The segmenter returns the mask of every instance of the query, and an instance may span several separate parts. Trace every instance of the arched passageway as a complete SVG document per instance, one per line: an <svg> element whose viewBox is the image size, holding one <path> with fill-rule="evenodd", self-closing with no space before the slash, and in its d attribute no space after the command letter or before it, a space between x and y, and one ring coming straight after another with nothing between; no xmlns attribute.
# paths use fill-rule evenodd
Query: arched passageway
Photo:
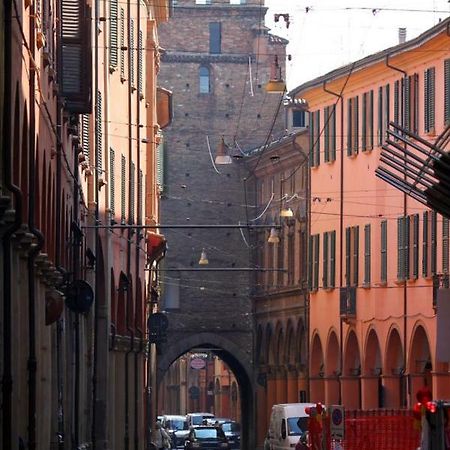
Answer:
<svg viewBox="0 0 450 450"><path fill-rule="evenodd" d="M375 330L371 329L368 334L366 342L365 358L362 375L361 382L362 405L363 409L373 409L383 407L382 389L381 380L382 369L381 352L378 336Z"/></svg>
<svg viewBox="0 0 450 450"><path fill-rule="evenodd" d="M361 362L359 344L354 330L350 330L347 337L344 355L344 368L343 375L341 378L341 383L342 397L345 398L346 404L346 408L351 409L361 409Z"/></svg>
<svg viewBox="0 0 450 450"><path fill-rule="evenodd" d="M383 403L386 408L397 408L405 405L406 400L405 396L406 392L404 380L404 374L405 370L404 363L404 357L400 335L397 329L393 328L389 334L387 342L385 368L383 371Z"/></svg>
<svg viewBox="0 0 450 450"><path fill-rule="evenodd" d="M322 345L320 338L318 334L314 334L312 341L311 347L310 366L310 395L311 401L316 402L325 402L324 367L324 357Z"/></svg>
<svg viewBox="0 0 450 450"><path fill-rule="evenodd" d="M326 383L325 387L326 391L326 400L327 404L340 404L340 382L339 378L341 374L340 359L340 350L337 335L335 331L332 331L329 336L327 346L325 371Z"/></svg>

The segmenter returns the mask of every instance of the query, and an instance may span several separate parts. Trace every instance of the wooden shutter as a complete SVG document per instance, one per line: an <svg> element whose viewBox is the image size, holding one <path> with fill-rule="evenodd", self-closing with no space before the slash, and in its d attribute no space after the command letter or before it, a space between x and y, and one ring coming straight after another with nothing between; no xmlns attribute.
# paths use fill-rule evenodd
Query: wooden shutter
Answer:
<svg viewBox="0 0 450 450"><path fill-rule="evenodd" d="M331 117L329 123L329 134L331 142L330 145L330 160L335 162L336 158L336 105L334 104L331 108Z"/></svg>
<svg viewBox="0 0 450 450"><path fill-rule="evenodd" d="M313 241L313 237L312 235L309 239L308 252L308 257L309 255L308 262L308 286L311 291L313 288Z"/></svg>
<svg viewBox="0 0 450 450"><path fill-rule="evenodd" d="M444 62L444 122L446 126L450 124L450 59L446 59Z"/></svg>
<svg viewBox="0 0 450 450"><path fill-rule="evenodd" d="M345 231L346 239L346 244L345 242L346 248L345 258L346 262L346 286L350 286L351 280L351 228L347 227Z"/></svg>
<svg viewBox="0 0 450 450"><path fill-rule="evenodd" d="M324 161L327 162L331 159L329 154L330 150L329 133L330 107L328 106L324 108L324 119L325 123L324 130Z"/></svg>
<svg viewBox="0 0 450 450"><path fill-rule="evenodd" d="M430 266L431 274L434 275L437 273L437 214L434 210L431 213L431 239Z"/></svg>
<svg viewBox="0 0 450 450"><path fill-rule="evenodd" d="M139 170L138 187L137 210L137 223L140 224L142 223L142 213L144 202L143 191L144 193L144 182L143 171L141 169Z"/></svg>
<svg viewBox="0 0 450 450"><path fill-rule="evenodd" d="M386 283L387 281L387 221L385 220L381 222L381 262L380 279L382 283Z"/></svg>
<svg viewBox="0 0 450 450"><path fill-rule="evenodd" d="M136 195L136 170L135 163L133 162L131 163L130 174L130 222L134 224L135 218L135 211L136 203L135 205Z"/></svg>
<svg viewBox="0 0 450 450"><path fill-rule="evenodd" d="M114 219L115 213L115 152L113 148L110 148L109 163L110 167L109 174L109 178L110 184L109 182L110 194L110 204L111 218Z"/></svg>
<svg viewBox="0 0 450 450"><path fill-rule="evenodd" d="M130 74L130 78L131 86L135 88L135 50L136 52L135 45L135 40L134 36L135 32L134 27L134 20L130 19L130 33L129 40L130 38L129 50L129 54Z"/></svg>
<svg viewBox="0 0 450 450"><path fill-rule="evenodd" d="M115 69L118 64L118 0L110 0L110 26L109 47L110 67Z"/></svg>
<svg viewBox="0 0 450 450"><path fill-rule="evenodd" d="M139 99L143 98L144 91L143 90L143 66L144 62L143 55L143 34L142 30L139 30L138 35L138 63L137 61L138 69L138 89Z"/></svg>
<svg viewBox="0 0 450 450"><path fill-rule="evenodd" d="M83 154L88 164L89 163L91 154L90 149L90 114L82 114L80 119L81 121L81 143Z"/></svg>
<svg viewBox="0 0 450 450"><path fill-rule="evenodd" d="M423 277L428 277L429 273L429 216L429 211L424 211L423 214L423 231L422 254L422 273Z"/></svg>
<svg viewBox="0 0 450 450"><path fill-rule="evenodd" d="M352 154L352 100L348 98L347 105L347 156L351 156Z"/></svg>
<svg viewBox="0 0 450 450"><path fill-rule="evenodd" d="M329 286L331 287L335 287L336 257L336 231L332 231L330 234L330 259L329 266L330 264Z"/></svg>
<svg viewBox="0 0 450 450"><path fill-rule="evenodd" d="M319 234L317 234L316 236L315 234L314 253L314 288L318 290L319 284L319 271L320 245L320 241Z"/></svg>
<svg viewBox="0 0 450 450"><path fill-rule="evenodd" d="M323 275L322 281L323 279L323 286L324 288L328 288L328 272L329 268L328 263L329 265L328 256L329 249L328 246L328 232L324 232L323 235Z"/></svg>
<svg viewBox="0 0 450 450"><path fill-rule="evenodd" d="M404 230L405 232L404 223L404 217L399 217L397 220L397 280L404 280L405 276L405 265L404 267L405 259L405 241Z"/></svg>
<svg viewBox="0 0 450 450"><path fill-rule="evenodd" d="M399 125L403 125L400 122L400 82L401 81L397 80L394 85L394 122Z"/></svg>
<svg viewBox="0 0 450 450"><path fill-rule="evenodd" d="M120 8L120 71L121 81L123 82L125 79L125 24L125 13L123 8Z"/></svg>
<svg viewBox="0 0 450 450"><path fill-rule="evenodd" d="M97 91L96 112L95 133L96 133L95 137L96 147L96 159L95 163L97 171L101 176L103 165L103 155L102 148L103 144L102 123L103 118L102 111L102 95L101 91Z"/></svg>
<svg viewBox="0 0 450 450"><path fill-rule="evenodd" d="M310 149L309 156L309 163L310 167L315 167L314 158L314 144L315 138L314 133L315 129L314 124L314 118L315 120L314 112L309 112L309 145Z"/></svg>
<svg viewBox="0 0 450 450"><path fill-rule="evenodd" d="M381 85L378 89L378 126L377 130L378 140L378 144L380 147L383 143L384 136L383 129L383 105L384 107L383 98L383 88Z"/></svg>
<svg viewBox="0 0 450 450"><path fill-rule="evenodd" d="M427 69L424 73L424 128L425 132L430 132L434 131L435 121L435 68L434 67Z"/></svg>
<svg viewBox="0 0 450 450"><path fill-rule="evenodd" d="M122 155L121 158L121 223L124 224L126 223L126 159L124 155Z"/></svg>
<svg viewBox="0 0 450 450"><path fill-rule="evenodd" d="M90 113L92 110L91 100L92 73L91 50L91 21L90 8L85 0L61 0L61 42L60 53L61 57L60 74L61 94L65 100L64 108L68 111L75 113Z"/></svg>
<svg viewBox="0 0 450 450"><path fill-rule="evenodd" d="M412 240L412 278L417 280L419 272L419 214L414 214L412 217L412 235L413 233Z"/></svg>
<svg viewBox="0 0 450 450"><path fill-rule="evenodd" d="M359 278L359 226L355 226L354 228L353 226L353 284L354 286L358 286Z"/></svg>
<svg viewBox="0 0 450 450"><path fill-rule="evenodd" d="M442 221L442 271L445 275L449 273L449 219L443 216Z"/></svg>
<svg viewBox="0 0 450 450"><path fill-rule="evenodd" d="M403 218L404 236L404 278L409 280L410 276L410 218L411 217L407 216Z"/></svg>
<svg viewBox="0 0 450 450"><path fill-rule="evenodd" d="M403 125L406 129L412 131L411 126L410 117L411 119L410 110L411 105L410 102L411 98L410 97L410 77L405 77L401 79L402 91L404 96L403 101L404 108L403 111Z"/></svg>
<svg viewBox="0 0 450 450"><path fill-rule="evenodd" d="M374 94L373 90L369 90L368 103L368 110L367 114L368 126L367 125L368 131L367 129L368 133L367 139L368 143L368 149L373 149L374 145Z"/></svg>
<svg viewBox="0 0 450 450"><path fill-rule="evenodd" d="M318 166L320 165L320 148L321 150L320 141L320 110L317 110L315 114L316 114L315 123L315 165Z"/></svg>
<svg viewBox="0 0 450 450"><path fill-rule="evenodd" d="M368 107L368 94L367 92L363 94L362 103L363 101L362 110L362 122L361 143L361 148L363 152L367 150L367 134L368 132L367 125L368 117L367 119Z"/></svg>
<svg viewBox="0 0 450 450"><path fill-rule="evenodd" d="M160 192L165 192L165 169L164 171L165 165L165 142L162 138L157 147L156 152L156 179L159 191Z"/></svg>
<svg viewBox="0 0 450 450"><path fill-rule="evenodd" d="M364 253L364 284L369 285L371 281L371 228L370 224L366 224L364 230L364 240L365 244Z"/></svg>

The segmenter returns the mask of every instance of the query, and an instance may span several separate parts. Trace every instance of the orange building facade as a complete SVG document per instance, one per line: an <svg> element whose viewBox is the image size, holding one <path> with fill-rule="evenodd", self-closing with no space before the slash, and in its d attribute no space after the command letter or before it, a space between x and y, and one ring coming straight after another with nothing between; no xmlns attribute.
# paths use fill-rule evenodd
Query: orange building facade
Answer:
<svg viewBox="0 0 450 450"><path fill-rule="evenodd" d="M308 274L310 294L309 353L310 401L342 405L350 409L393 408L407 407L416 402L415 393L424 385L430 386L434 398L450 398L450 378L448 361L438 360L436 353L437 318L439 314L435 302L437 289L433 290L433 282L449 280L449 221L376 176L375 171L380 163L381 146L386 143L386 132L390 121L432 143L449 124L450 78L449 21L446 20L414 39L343 67L303 84L292 91L291 95L306 102L309 111L311 188L309 257ZM390 138L401 149L404 144L400 138Z"/></svg>

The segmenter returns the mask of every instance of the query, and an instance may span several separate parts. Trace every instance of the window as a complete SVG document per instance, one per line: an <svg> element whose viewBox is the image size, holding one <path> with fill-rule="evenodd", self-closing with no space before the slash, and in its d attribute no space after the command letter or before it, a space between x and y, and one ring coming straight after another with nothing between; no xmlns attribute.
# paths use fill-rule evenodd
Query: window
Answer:
<svg viewBox="0 0 450 450"><path fill-rule="evenodd" d="M110 26L109 47L110 63L110 67L114 69L117 67L118 63L118 0L110 0Z"/></svg>
<svg viewBox="0 0 450 450"><path fill-rule="evenodd" d="M414 133L418 133L418 74L413 74L413 75L406 77L402 79L402 84L404 92L404 124L405 128Z"/></svg>
<svg viewBox="0 0 450 450"><path fill-rule="evenodd" d="M422 273L423 277L428 277L435 274L436 270L437 259L436 255L437 249L437 214L433 211L425 211L423 214L423 232L422 255Z"/></svg>
<svg viewBox="0 0 450 450"><path fill-rule="evenodd" d="M364 228L364 285L370 285L371 279L371 225L367 224Z"/></svg>
<svg viewBox="0 0 450 450"><path fill-rule="evenodd" d="M109 186L110 190L110 202L111 219L114 219L115 213L115 152L113 148L110 148L109 162L110 168L109 179L110 177L110 182Z"/></svg>
<svg viewBox="0 0 450 450"><path fill-rule="evenodd" d="M137 56L138 60L137 59L138 71L138 91L139 97L141 100L144 96L143 87L143 66L144 62L143 47L143 34L142 30L139 30L138 35L138 52Z"/></svg>
<svg viewBox="0 0 450 450"><path fill-rule="evenodd" d="M199 92L205 94L210 93L210 69L204 66L201 66L199 70Z"/></svg>
<svg viewBox="0 0 450 450"><path fill-rule="evenodd" d="M410 228L409 226L410 222L408 216L405 216L397 218L397 280L405 280L409 278L409 240Z"/></svg>
<svg viewBox="0 0 450 450"><path fill-rule="evenodd" d="M121 82L125 81L125 13L123 8L121 8L120 11L120 72Z"/></svg>
<svg viewBox="0 0 450 450"><path fill-rule="evenodd" d="M325 107L324 112L324 122L325 120L324 129L324 161L327 162L336 161L336 122L335 105Z"/></svg>
<svg viewBox="0 0 450 450"><path fill-rule="evenodd" d="M410 240L411 256L410 266L412 269L412 275L410 278L414 279L418 279L419 269L419 214L415 214L410 216L410 227L412 228L410 233L411 241Z"/></svg>
<svg viewBox="0 0 450 450"><path fill-rule="evenodd" d="M357 96L347 100L347 155L350 156L358 154L359 146L359 97Z"/></svg>
<svg viewBox="0 0 450 450"><path fill-rule="evenodd" d="M373 132L373 90L372 90L363 94L362 120L362 130L361 143L362 151L372 150L374 145Z"/></svg>
<svg viewBox="0 0 450 450"><path fill-rule="evenodd" d="M311 235L309 242L309 255L308 278L308 282L310 290L314 291L318 289L319 271L319 258L320 242L320 238L319 234Z"/></svg>
<svg viewBox="0 0 450 450"><path fill-rule="evenodd" d="M102 127L102 95L101 91L97 91L96 112L95 131L96 137L95 135L96 141L96 158L95 165L101 177L101 173L103 164L102 158L103 160L102 149L103 142Z"/></svg>
<svg viewBox="0 0 450 450"><path fill-rule="evenodd" d="M386 132L390 119L390 85L388 84L383 87L381 85L378 90L378 145L380 146L383 144L386 137Z"/></svg>
<svg viewBox="0 0 450 450"><path fill-rule="evenodd" d="M165 161L164 152L165 148L165 144L162 138L156 149L156 180L159 192L162 193L165 187L165 172L164 174Z"/></svg>
<svg viewBox="0 0 450 450"><path fill-rule="evenodd" d="M124 155L122 155L121 158L121 223L125 225L126 213L126 159Z"/></svg>
<svg viewBox="0 0 450 450"><path fill-rule="evenodd" d="M387 281L387 221L385 220L381 222L381 247L380 245L381 253L381 262L380 279L381 283L386 283Z"/></svg>
<svg viewBox="0 0 450 450"><path fill-rule="evenodd" d="M131 163L130 184L130 222L134 224L135 218L135 206L136 188L135 184L136 172L135 163L133 162Z"/></svg>
<svg viewBox="0 0 450 450"><path fill-rule="evenodd" d="M442 219L442 271L445 275L449 273L449 219L448 219L444 217Z"/></svg>
<svg viewBox="0 0 450 450"><path fill-rule="evenodd" d="M335 288L335 264L336 242L336 231L332 231L323 233L323 288Z"/></svg>
<svg viewBox="0 0 450 450"><path fill-rule="evenodd" d="M134 21L132 18L130 21L130 44L129 53L130 61L129 59L130 69L131 85L134 89L135 85L135 60L134 56L135 52L135 42L134 33L135 35L134 26Z"/></svg>
<svg viewBox="0 0 450 450"><path fill-rule="evenodd" d="M210 53L213 54L220 54L221 52L221 23L219 22L211 22L213 23L209 23L209 35Z"/></svg>
<svg viewBox="0 0 450 450"><path fill-rule="evenodd" d="M238 5L239 4L245 4L246 2L246 0L230 0L230 4Z"/></svg>
<svg viewBox="0 0 450 450"><path fill-rule="evenodd" d="M305 127L306 125L305 115L305 111L303 110L293 110L292 113L292 126L295 127Z"/></svg>
<svg viewBox="0 0 450 450"><path fill-rule="evenodd" d="M320 162L320 110L310 113L310 165L311 167L315 167L319 166Z"/></svg>
<svg viewBox="0 0 450 450"><path fill-rule="evenodd" d="M346 286L357 286L359 278L359 226L346 227Z"/></svg>
<svg viewBox="0 0 450 450"><path fill-rule="evenodd" d="M209 5L211 4L211 0L196 0L195 3L199 5Z"/></svg>
<svg viewBox="0 0 450 450"><path fill-rule="evenodd" d="M403 123L400 123L400 105L403 101L403 97L401 92L400 91L400 80L396 80L394 86L394 122L399 125L403 125Z"/></svg>
<svg viewBox="0 0 450 450"><path fill-rule="evenodd" d="M450 123L450 59L446 59L444 62L444 119L445 125L449 125Z"/></svg>
<svg viewBox="0 0 450 450"><path fill-rule="evenodd" d="M434 132L435 120L435 68L433 67L428 69L424 73L424 131L427 133Z"/></svg>
<svg viewBox="0 0 450 450"><path fill-rule="evenodd" d="M89 163L90 157L90 114L82 114L80 119L81 123L81 141L82 151L84 156L87 163Z"/></svg>
<svg viewBox="0 0 450 450"><path fill-rule="evenodd" d="M138 210L137 211L137 223L140 224L142 223L142 209L144 205L144 200L143 196L144 188L144 179L143 172L140 168L139 170L138 181L138 189L137 206Z"/></svg>

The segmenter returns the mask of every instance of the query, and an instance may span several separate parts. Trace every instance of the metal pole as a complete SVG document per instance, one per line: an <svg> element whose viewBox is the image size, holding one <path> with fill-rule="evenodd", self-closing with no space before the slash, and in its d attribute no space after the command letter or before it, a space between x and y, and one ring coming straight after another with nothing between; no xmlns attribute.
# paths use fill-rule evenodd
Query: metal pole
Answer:
<svg viewBox="0 0 450 450"><path fill-rule="evenodd" d="M80 227L84 229L89 229L93 228L98 229L191 229L234 229L232 228L241 229L270 229L274 228L278 229L282 227L279 225L255 225L217 224L195 224L197 225L189 224L181 224L139 225L132 225L129 224L125 225L87 225Z"/></svg>

